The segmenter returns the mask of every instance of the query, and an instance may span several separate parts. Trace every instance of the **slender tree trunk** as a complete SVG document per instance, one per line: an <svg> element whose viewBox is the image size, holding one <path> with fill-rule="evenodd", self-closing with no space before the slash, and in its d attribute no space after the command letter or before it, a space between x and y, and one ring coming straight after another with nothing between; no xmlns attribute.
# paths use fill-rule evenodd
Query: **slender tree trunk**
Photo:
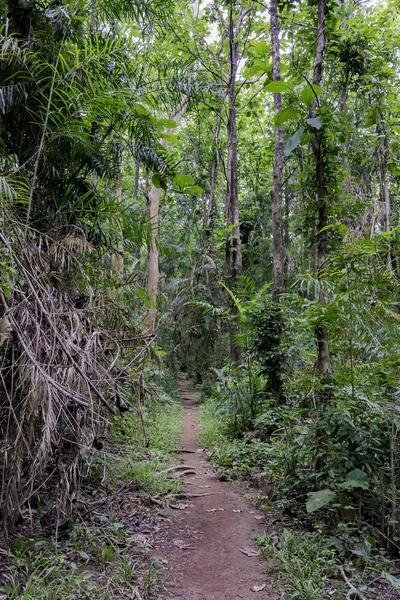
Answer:
<svg viewBox="0 0 400 600"><path fill-rule="evenodd" d="M273 173L272 194L272 223L273 245L273 282L275 299L278 299L283 286L283 278L284 274L283 261L283 244L282 221L282 182L283 160L283 135L282 126L275 127ZM280 70L280 55L279 26L278 13L276 4L276 0L270 0L271 35L272 59L272 81L279 81L281 77ZM280 93L274 93L274 108L275 116L282 108L282 97Z"/></svg>
<svg viewBox="0 0 400 600"><path fill-rule="evenodd" d="M206 249L209 246L211 238L215 205L215 192L218 161L218 143L220 131L220 121L218 117L217 118L214 137L215 146L211 165L210 194L205 198L204 215L204 224Z"/></svg>
<svg viewBox="0 0 400 600"><path fill-rule="evenodd" d="M114 221L118 231L118 238L117 243L111 258L112 268L112 275L117 285L114 296L118 296L121 290L119 288L123 278L124 272L124 251L123 232L120 224L118 221ZM118 203L122 201L123 188L122 179L122 174L120 174L117 181L115 190Z"/></svg>
<svg viewBox="0 0 400 600"><path fill-rule="evenodd" d="M239 220L238 188L237 173L237 119L236 96L236 82L239 56L238 55L238 33L235 29L233 15L233 9L231 8L229 14L228 34L229 44L229 77L227 93L228 95L228 122L227 129L228 145L227 168L226 227L228 228L234 226L228 235L226 263L228 279L233 285L242 272L242 255Z"/></svg>
<svg viewBox="0 0 400 600"><path fill-rule="evenodd" d="M135 285L139 287L140 281L140 271L141 249L140 241L136 246L135 253L135 257L137 261L135 268ZM140 164L137 159L135 166L135 177L133 197L133 204L136 204L138 195L139 184L140 172Z"/></svg>
<svg viewBox="0 0 400 600"><path fill-rule="evenodd" d="M323 272L325 268L328 251L328 237L327 230L323 230L328 224L328 213L326 197L325 167L324 148L324 137L322 132L315 137L312 143L312 148L315 160L316 190L318 215L317 220L317 243L316 247L317 261L317 272L320 279L323 277ZM313 84L318 85L322 84L324 72L324 55L326 43L325 20L325 13L326 9L325 0L318 0L318 16L316 50L313 80ZM317 364L321 377L327 376L330 372L331 367L328 334L328 328L325 326L319 326L316 331L317 345ZM311 104L310 116L315 118L317 105L316 98ZM322 293L320 299L322 303L327 303L326 293Z"/></svg>
<svg viewBox="0 0 400 600"><path fill-rule="evenodd" d="M157 188L153 185L148 194L148 217L150 225L150 242L148 246L148 250L146 276L146 289L149 297L150 305L146 312L144 320L144 329L150 333L155 333L156 325L156 310L157 292L160 280L159 261L159 251L157 243L159 228L159 208L161 193L161 189ZM186 110L188 100L186 96L180 105L168 116L178 124ZM167 128L164 133L170 134L174 132L174 129ZM168 142L162 139L161 143L166 149L168 146Z"/></svg>
<svg viewBox="0 0 400 600"><path fill-rule="evenodd" d="M274 142L273 178L271 195L272 207L273 264L273 295L275 306L274 314L277 322L281 320L279 301L279 296L283 289L284 277L283 252L282 209L282 183L283 161L283 135L282 126L275 127ZM280 58L279 23L276 0L270 0L270 22L272 57L272 81L279 81L281 77ZM272 393L277 402L281 399L283 386L281 372L281 361L277 359L270 373L270 385ZM274 93L274 110L275 116L282 108L282 98L280 93ZM281 343L280 335L275 341L277 358L280 354L279 349Z"/></svg>
<svg viewBox="0 0 400 600"><path fill-rule="evenodd" d="M233 6L229 11L228 33L229 47L229 77L227 89L228 103L228 114L227 135L228 141L227 166L226 224L228 231L226 247L226 270L229 284L233 290L242 272L242 255L239 220L238 188L237 173L237 119L236 96L236 81L239 57L238 50L238 37L241 17L239 17L235 28L233 14ZM240 361L241 349L235 339L239 324L239 316L237 308L233 305L233 312L237 318L232 322L231 333L231 357L234 364L238 365Z"/></svg>
<svg viewBox="0 0 400 600"><path fill-rule="evenodd" d="M391 207L388 176L388 162L387 158L389 153L388 142L386 126L384 120L380 118L379 127L380 133L383 134L383 139L380 151L380 169L381 191L381 199L384 205L384 222L385 232L390 233ZM387 266L389 271L392 272L392 256L390 246L389 249L387 259Z"/></svg>
<svg viewBox="0 0 400 600"><path fill-rule="evenodd" d="M284 233L284 247L288 249L290 246L290 212L292 196L290 186L287 182L285 188L285 210Z"/></svg>
<svg viewBox="0 0 400 600"><path fill-rule="evenodd" d="M204 208L204 229L205 233L204 246L204 256L205 267L204 272L207 291L211 299L212 295L212 290L211 283L212 279L210 269L206 266L215 267L215 253L212 247L213 241L212 232L213 234L215 204L215 191L219 156L218 155L219 150L218 145L220 130L220 121L218 117L217 118L214 137L215 146L211 164L210 194L206 196Z"/></svg>

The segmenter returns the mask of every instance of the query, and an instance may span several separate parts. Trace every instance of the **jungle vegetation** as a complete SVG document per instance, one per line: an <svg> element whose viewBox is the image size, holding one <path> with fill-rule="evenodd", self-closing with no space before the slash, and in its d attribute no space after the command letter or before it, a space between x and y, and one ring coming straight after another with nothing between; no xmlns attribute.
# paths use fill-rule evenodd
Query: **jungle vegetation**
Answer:
<svg viewBox="0 0 400 600"><path fill-rule="evenodd" d="M142 407L171 373L186 370L202 394L205 419L217 418L207 435L215 462L229 473L272 481L274 498L291 511L295 505L333 529L365 528L377 543L395 552L399 545L400 465L399 461L400 391L400 5L398 0L264 0L1 0L0 13L0 405L1 520L6 534L50 498L60 520L71 513L95 458L102 454L115 421L126 411L140 424Z"/></svg>

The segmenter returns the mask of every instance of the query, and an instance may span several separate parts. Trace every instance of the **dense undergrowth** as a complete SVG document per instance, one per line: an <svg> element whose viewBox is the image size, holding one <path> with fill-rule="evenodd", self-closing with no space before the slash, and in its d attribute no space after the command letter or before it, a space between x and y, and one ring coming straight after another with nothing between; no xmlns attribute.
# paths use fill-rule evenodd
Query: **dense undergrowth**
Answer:
<svg viewBox="0 0 400 600"><path fill-rule="evenodd" d="M224 478L249 480L260 489L263 507L268 513L274 506L285 519L259 540L263 555L272 561L272 568L286 596L315 600L367 593L376 598L390 597L400 586L395 565L398 546L396 513L391 511L393 473L390 469L392 434L396 430L397 416L387 405L385 412L374 403L352 397L344 387L337 387L329 402L319 406L306 394L310 381L303 381L304 395L300 394L302 373L297 374L296 395L277 405L268 392L268 381L254 359L250 376L245 363L241 371L227 369L217 372L213 385L206 380L201 387L203 399L200 409L201 441L210 450L210 458ZM287 378L286 383L288 391L295 383Z"/></svg>
<svg viewBox="0 0 400 600"><path fill-rule="evenodd" d="M56 528L56 536L51 519L51 507L41 507L40 511L33 510L20 525L19 533L8 540L1 551L0 597L9 600L75 600L82 599L101 600L142 598L147 600L156 599L164 588L164 576L159 575L161 564L152 558L152 530L158 526L151 498L160 503L166 494L180 491L180 483L174 480L167 471L175 453L180 432L181 406L172 383L166 378L162 386L156 385L152 395L141 407L141 419L133 408L117 419L106 447L97 453L90 463L90 477L83 485L73 513L61 519Z"/></svg>

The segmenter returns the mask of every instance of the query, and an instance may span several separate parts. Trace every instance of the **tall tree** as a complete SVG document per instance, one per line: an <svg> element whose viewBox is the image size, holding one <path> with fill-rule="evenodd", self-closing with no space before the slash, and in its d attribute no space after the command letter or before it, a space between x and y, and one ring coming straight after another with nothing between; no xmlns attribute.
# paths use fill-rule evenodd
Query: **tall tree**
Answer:
<svg viewBox="0 0 400 600"><path fill-rule="evenodd" d="M241 5L235 24L234 15L234 2L229 9L227 32L229 44L229 74L227 86L228 108L227 136L228 140L227 157L227 188L226 211L226 224L229 231L227 238L226 260L227 266L227 277L233 285L242 272L242 254L239 219L239 212L237 158L237 120L236 89L237 75L239 63L239 39L240 29L246 12Z"/></svg>
<svg viewBox="0 0 400 600"><path fill-rule="evenodd" d="M148 249L146 273L146 288L149 298L149 306L145 314L144 321L144 329L154 335L156 328L157 302L157 293L160 279L158 238L159 232L159 212L161 192L161 188L153 184L147 196L148 208L148 217L150 229L150 240L148 245ZM174 121L176 125L180 122L186 110L188 100L186 96L174 111L170 113L169 118ZM160 143L166 150L168 147L168 140L162 139ZM166 128L164 134L170 135L174 132L174 128Z"/></svg>
<svg viewBox="0 0 400 600"><path fill-rule="evenodd" d="M316 252L318 277L322 278L326 264L328 249L328 232L326 228L328 224L328 211L326 195L326 181L324 147L324 133L320 132L312 139L312 146L315 162L315 173L317 208L317 233ZM313 84L321 86L324 74L324 57L326 45L326 25L325 21L326 5L325 0L318 0L318 8L316 48L313 79ZM331 366L329 344L328 338L329 334L327 325L318 325L316 333L318 350L317 357L317 363L320 375L325 376L330 373ZM310 118L315 118L318 101L315 97L311 102L310 113ZM321 302L326 303L327 299L326 294L323 290L321 296Z"/></svg>
<svg viewBox="0 0 400 600"><path fill-rule="evenodd" d="M284 274L283 259L282 207L282 183L283 161L283 130L281 125L275 126L274 140L273 180L272 185L272 223L273 245L273 281L275 297L277 299L283 287L283 278ZM281 79L280 56L279 27L279 21L276 0L270 0L270 22L271 38L272 60L272 81L278 81ZM281 93L274 93L274 112L276 116L282 108L282 98Z"/></svg>

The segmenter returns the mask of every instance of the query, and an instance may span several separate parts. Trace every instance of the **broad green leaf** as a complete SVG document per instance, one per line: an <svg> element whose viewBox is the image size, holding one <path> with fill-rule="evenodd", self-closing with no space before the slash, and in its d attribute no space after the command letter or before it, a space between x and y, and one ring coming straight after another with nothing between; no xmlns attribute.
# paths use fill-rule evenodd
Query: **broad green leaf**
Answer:
<svg viewBox="0 0 400 600"><path fill-rule="evenodd" d="M353 489L355 488L368 489L369 485L367 480L369 476L365 472L359 469L355 469L347 474L345 481L338 485L343 489Z"/></svg>
<svg viewBox="0 0 400 600"><path fill-rule="evenodd" d="M336 498L336 492L329 489L326 489L315 492L309 494L309 498L306 504L306 508L308 513L312 513L329 504Z"/></svg>
<svg viewBox="0 0 400 600"><path fill-rule="evenodd" d="M270 72L272 68L271 63L262 60L256 59L253 64L245 68L243 72L243 76L247 79L261 75L261 74Z"/></svg>
<svg viewBox="0 0 400 600"><path fill-rule="evenodd" d="M306 121L310 126L319 130L322 126L322 121L320 117L318 116L316 117L307 119L307 121Z"/></svg>
<svg viewBox="0 0 400 600"><path fill-rule="evenodd" d="M193 185L195 181L192 176L184 174L177 174L173 179L175 183L176 183L178 187L183 188Z"/></svg>
<svg viewBox="0 0 400 600"><path fill-rule="evenodd" d="M308 143L314 138L314 134L310 133L304 133L301 139L301 145L304 145Z"/></svg>
<svg viewBox="0 0 400 600"><path fill-rule="evenodd" d="M195 185L190 187L185 190L185 193L195 195L202 194L204 190L203 189L202 187Z"/></svg>
<svg viewBox="0 0 400 600"><path fill-rule="evenodd" d="M313 84L308 84L300 90L300 97L303 102L307 105L322 94L322 89L319 85Z"/></svg>
<svg viewBox="0 0 400 600"><path fill-rule="evenodd" d="M162 133L161 136L162 139L168 142L173 143L178 142L179 140L178 136L174 134Z"/></svg>
<svg viewBox="0 0 400 600"><path fill-rule="evenodd" d="M304 132L305 127L300 127L286 142L284 148L284 154L285 156L289 156L292 151L300 144L302 136Z"/></svg>
<svg viewBox="0 0 400 600"><path fill-rule="evenodd" d="M301 113L298 109L290 108L285 108L281 110L275 115L275 123L278 127L279 126L291 119L297 118Z"/></svg>
<svg viewBox="0 0 400 600"><path fill-rule="evenodd" d="M165 118L161 118L163 119L159 119L157 122L159 126L165 128L172 129L176 128L177 124L174 120Z"/></svg>
<svg viewBox="0 0 400 600"><path fill-rule="evenodd" d="M267 41L263 40L256 40L252 42L251 41L251 46L254 51L254 53L258 56L262 57L267 56L270 54L270 45L265 42Z"/></svg>
<svg viewBox="0 0 400 600"><path fill-rule="evenodd" d="M269 83L264 87L264 91L275 93L281 93L291 91L292 88L286 83L282 81L273 81Z"/></svg>

